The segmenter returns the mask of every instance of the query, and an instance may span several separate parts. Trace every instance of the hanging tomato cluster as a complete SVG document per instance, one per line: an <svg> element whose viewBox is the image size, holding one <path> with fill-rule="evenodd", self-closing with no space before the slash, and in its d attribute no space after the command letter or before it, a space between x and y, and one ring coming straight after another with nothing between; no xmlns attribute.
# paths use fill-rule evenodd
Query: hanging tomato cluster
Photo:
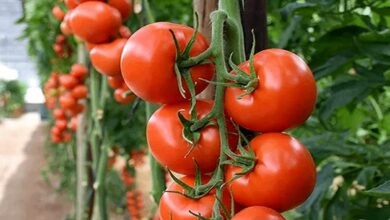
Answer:
<svg viewBox="0 0 390 220"><path fill-rule="evenodd" d="M65 35L60 34L56 36L56 38L55 42L52 46L53 50L59 58L67 58L71 56L72 54L72 49L68 43Z"/></svg>
<svg viewBox="0 0 390 220"><path fill-rule="evenodd" d="M53 143L68 142L72 139L71 132L77 131L77 115L84 111L84 105L82 100L86 98L88 94L88 88L83 84L88 73L88 69L81 64L73 64L70 74L60 74L53 72L44 87L44 91L46 99L46 105L48 109L53 111L53 115L55 119L55 123L51 130L51 138Z"/></svg>
<svg viewBox="0 0 390 220"><path fill-rule="evenodd" d="M229 65L232 71L228 72L223 52L222 31L214 31L211 46L203 35L186 26L165 22L157 22L143 27L133 34L124 47L121 62L122 75L127 85L137 96L149 102L163 104L152 116L147 125L147 139L150 150L156 160L170 171L184 175L181 179L171 176L174 180L160 200L159 212L161 220L180 219L191 219L215 217L217 209L224 218L241 219L284 219L279 213L293 208L304 202L313 190L316 178L315 164L310 154L303 144L293 137L281 132L301 125L310 115L316 102L316 86L312 73L303 60L291 52L280 49L268 49L252 55L250 59L237 66L230 60ZM214 100L196 100L195 95L202 91L214 76L216 71L216 95ZM235 215L230 212L231 198L236 203L235 210L244 209ZM243 128L252 133L250 142L241 131ZM213 21L213 28L221 27L217 23L222 21Z"/></svg>
<svg viewBox="0 0 390 220"><path fill-rule="evenodd" d="M94 68L103 75L109 77L108 83L114 90L114 98L120 103L129 103L133 101L135 97L125 84L121 77L120 60L123 48L127 40L131 35L131 31L126 27L121 24L128 19L132 12L132 8L130 0L111 0L107 1L85 0L69 0L64 2L69 10L64 16L59 16L57 5L53 9L53 13L57 19L62 18L61 29L64 35L74 34L78 38L84 42L89 52L89 57Z"/></svg>

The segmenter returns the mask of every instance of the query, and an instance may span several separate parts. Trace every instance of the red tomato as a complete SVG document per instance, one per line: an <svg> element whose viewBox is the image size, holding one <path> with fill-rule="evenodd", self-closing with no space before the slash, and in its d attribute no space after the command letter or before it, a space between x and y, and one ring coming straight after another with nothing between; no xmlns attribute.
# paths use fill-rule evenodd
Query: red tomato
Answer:
<svg viewBox="0 0 390 220"><path fill-rule="evenodd" d="M183 127L177 115L179 111L182 112L183 116L188 119L190 118L189 114L190 102L183 102L181 103L164 105L153 114L147 125L147 141L151 152L158 162L169 169L178 173L186 175L194 175L196 170L194 160L198 163L200 171L203 173L209 173L213 171L217 164L220 153L220 142L219 129L215 126L207 126L201 130L201 136L199 142L186 159L185 156L189 151L192 145L182 138L182 133ZM197 101L196 108L199 120L212 110L213 102ZM235 146L237 139L236 135L229 135L230 141L229 139L230 146ZM228 124L228 128L233 132L232 125Z"/></svg>
<svg viewBox="0 0 390 220"><path fill-rule="evenodd" d="M105 3L96 1L90 1L81 4L71 12L70 25L72 30L75 35L84 40L93 43L104 43L110 41L117 33L121 25L121 16L118 10L110 6Z"/></svg>
<svg viewBox="0 0 390 220"><path fill-rule="evenodd" d="M62 142L62 137L58 135L53 135L52 133L51 138L52 142L54 143L58 143Z"/></svg>
<svg viewBox="0 0 390 220"><path fill-rule="evenodd" d="M55 128L56 127L61 131L65 130L67 127L67 120L65 119L58 119L60 120L56 120L55 124Z"/></svg>
<svg viewBox="0 0 390 220"><path fill-rule="evenodd" d="M52 109L54 109L56 104L56 99L54 98L48 98L50 99L46 99L46 107L51 110Z"/></svg>
<svg viewBox="0 0 390 220"><path fill-rule="evenodd" d="M98 72L108 76L113 76L121 74L120 61L122 52L124 47L126 43L126 39L117 39L109 43L96 45L90 52L90 57L92 64Z"/></svg>
<svg viewBox="0 0 390 220"><path fill-rule="evenodd" d="M62 131L59 127L55 126L51 128L51 134L53 135L60 136Z"/></svg>
<svg viewBox="0 0 390 220"><path fill-rule="evenodd" d="M135 96L133 94L129 95L126 97L124 97L125 93L129 92L131 90L125 89L121 87L122 88L115 89L114 93L114 97L117 102L122 103L128 103L132 102L135 98Z"/></svg>
<svg viewBox="0 0 390 220"><path fill-rule="evenodd" d="M88 43L90 42L85 42L85 45L88 51L90 51L98 44Z"/></svg>
<svg viewBox="0 0 390 220"><path fill-rule="evenodd" d="M84 111L85 108L84 105L80 104L77 104L75 105L69 109L70 111L71 116L74 117L78 115L79 114Z"/></svg>
<svg viewBox="0 0 390 220"><path fill-rule="evenodd" d="M67 22L62 21L64 22L61 22L60 26L61 32L62 33L67 36L68 36L72 34L72 32L70 28L66 23Z"/></svg>
<svg viewBox="0 0 390 220"><path fill-rule="evenodd" d="M72 96L77 99L82 99L87 97L88 93L88 88L84 85L79 85L75 87L74 87L71 93L72 93Z"/></svg>
<svg viewBox="0 0 390 220"><path fill-rule="evenodd" d="M76 8L79 4L79 1L77 0L65 0L65 4L69 10Z"/></svg>
<svg viewBox="0 0 390 220"><path fill-rule="evenodd" d="M59 78L60 84L65 88L69 90L70 89L74 88L78 83L78 79L75 77L71 75L61 75Z"/></svg>
<svg viewBox="0 0 390 220"><path fill-rule="evenodd" d="M122 87L124 83L123 79L121 75L117 75L119 76L108 77L108 81L107 81L110 87L116 89Z"/></svg>
<svg viewBox="0 0 390 220"><path fill-rule="evenodd" d="M82 64L73 64L71 68L70 74L75 77L80 78L84 78L88 73L88 69Z"/></svg>
<svg viewBox="0 0 390 220"><path fill-rule="evenodd" d="M59 99L60 105L65 109L69 109L73 107L77 104L76 100L71 94L67 93L67 94L60 96Z"/></svg>
<svg viewBox="0 0 390 220"><path fill-rule="evenodd" d="M186 26L165 22L158 22L143 27L133 34L127 42L122 55L121 64L122 75L126 83L133 92L141 98L149 102L166 104L171 103L176 103L184 100L180 93L178 88L176 75L174 71L174 65L176 57L176 51L173 39L169 31L170 29L174 32L182 52L192 36L194 29ZM196 93L201 92L208 84L201 79L211 80L214 72L214 66L210 64L194 66L190 70L192 78L196 86ZM208 48L208 40L200 33L198 33L193 47L190 53L191 57L199 54ZM189 93L183 79L183 84L186 90L187 98L189 98Z"/></svg>
<svg viewBox="0 0 390 220"><path fill-rule="evenodd" d="M73 116L70 121L70 127L73 131L77 131L78 125L78 118L75 116Z"/></svg>
<svg viewBox="0 0 390 220"><path fill-rule="evenodd" d="M65 111L62 109L55 109L53 112L54 117L57 119L65 119L66 117Z"/></svg>
<svg viewBox="0 0 390 220"><path fill-rule="evenodd" d="M64 47L61 45L56 43L52 45L52 47L54 51L57 55L61 55L64 51Z"/></svg>
<svg viewBox="0 0 390 220"><path fill-rule="evenodd" d="M55 18L60 21L62 21L64 19L65 15L65 14L62 10L58 5L55 5L52 9L52 13Z"/></svg>
<svg viewBox="0 0 390 220"><path fill-rule="evenodd" d="M64 132L62 135L63 142L70 142L72 139L72 137L70 133L68 132Z"/></svg>
<svg viewBox="0 0 390 220"><path fill-rule="evenodd" d="M165 192L161 198L159 208L160 220L197 220L198 218L190 213L190 210L195 213L202 215L204 217L209 218L212 216L212 212L213 206L215 202L215 190L212 190L209 194L199 199L195 200L176 193L169 192ZM224 191L222 199L222 203L229 211L230 207L230 198L228 192ZM174 182L168 187L167 191L171 191L184 192L183 188ZM194 177L184 176L180 180L190 186L194 186ZM203 177L201 182L206 183L209 178Z"/></svg>
<svg viewBox="0 0 390 220"><path fill-rule="evenodd" d="M130 30L127 26L122 25L119 30L119 33L120 37L128 39L131 35L132 34Z"/></svg>
<svg viewBox="0 0 390 220"><path fill-rule="evenodd" d="M234 200L238 203L244 206L265 206L276 210L282 212L293 208L304 202L312 192L315 185L316 177L316 167L310 154L303 144L296 139L286 134L280 133L267 133L258 136L250 141L250 145L253 149L257 159L257 163L254 169L249 173L235 180L231 183ZM226 179L228 180L234 177L234 174L240 172L241 168L232 166L228 166L226 172Z"/></svg>
<svg viewBox="0 0 390 220"><path fill-rule="evenodd" d="M63 35L60 34L56 36L56 43L59 44L64 44L66 41L66 37Z"/></svg>
<svg viewBox="0 0 390 220"><path fill-rule="evenodd" d="M238 125L250 130L264 132L278 132L295 127L303 123L310 115L314 108L316 100L316 87L314 78L312 72L302 59L296 55L288 51L280 49L268 49L255 54L254 59L254 67L259 79L259 84L257 88L254 92L239 99L236 98L244 91L238 88L227 87L225 97L225 108L227 112ZM249 74L249 64L248 61L238 67Z"/></svg>
<svg viewBox="0 0 390 220"><path fill-rule="evenodd" d="M258 206L254 206L246 208L235 215L234 216L231 220L285 220L285 218L279 213L272 209L266 207Z"/></svg>
<svg viewBox="0 0 390 220"><path fill-rule="evenodd" d="M131 0L109 0L108 3L111 6L115 8L120 12L122 20L124 21L128 19L132 11L132 9Z"/></svg>

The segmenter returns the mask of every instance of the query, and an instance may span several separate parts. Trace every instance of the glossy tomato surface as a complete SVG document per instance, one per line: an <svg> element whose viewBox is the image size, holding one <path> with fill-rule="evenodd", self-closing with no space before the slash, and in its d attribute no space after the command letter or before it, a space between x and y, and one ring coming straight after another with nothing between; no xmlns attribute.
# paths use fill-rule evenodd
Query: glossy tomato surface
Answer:
<svg viewBox="0 0 390 220"><path fill-rule="evenodd" d="M108 3L111 6L117 9L120 13L123 21L127 20L129 17L132 11L132 9L131 0L109 0Z"/></svg>
<svg viewBox="0 0 390 220"><path fill-rule="evenodd" d="M84 85L77 85L77 86L73 88L71 93L74 98L79 99L86 98L88 94L88 88Z"/></svg>
<svg viewBox="0 0 390 220"><path fill-rule="evenodd" d="M188 119L190 118L189 114L190 102L184 102L176 104L168 104L163 106L154 113L147 124L147 139L151 152L158 162L169 169L178 173L188 175L195 175L195 164L194 159L198 163L200 171L203 173L209 173L213 171L217 164L220 153L220 147L219 130L216 125L204 127L201 131L200 138L198 143L190 154L186 158L185 156L189 151L192 145L185 140L182 136L183 127L178 117L178 112L182 112L183 116ZM202 118L211 111L213 104L212 102L200 101L198 99L196 107L198 118ZM229 138L230 145L235 147L237 139L236 135L230 135ZM227 127L232 131L232 126L231 124Z"/></svg>
<svg viewBox="0 0 390 220"><path fill-rule="evenodd" d="M255 137L250 141L250 145L253 149L257 160L255 168L249 173L235 180L231 183L233 195L236 202L246 207L251 206L265 206L281 212L294 208L304 202L312 192L315 185L316 177L316 171L314 162L310 154L303 144L296 139L286 134L280 133L266 133ZM232 166L228 166L226 172L226 179L228 180L234 177L235 174L240 172L241 168Z"/></svg>
<svg viewBox="0 0 390 220"><path fill-rule="evenodd" d="M81 4L72 11L70 19L70 26L73 33L83 40L92 43L104 43L110 41L117 33L121 25L121 16L118 10L110 6L103 2L95 1L89 1Z"/></svg>
<svg viewBox="0 0 390 220"><path fill-rule="evenodd" d="M65 14L62 10L58 5L55 5L52 9L52 13L55 18L60 21L62 21L64 19L65 15Z"/></svg>
<svg viewBox="0 0 390 220"><path fill-rule="evenodd" d="M122 87L120 88L115 89L114 94L114 99L119 103L128 103L132 102L135 98L136 97L132 94L128 95L125 94L131 91L130 90L126 88Z"/></svg>
<svg viewBox="0 0 390 220"><path fill-rule="evenodd" d="M285 218L279 213L272 209L266 207L258 206L253 206L244 209L236 214L231 220L285 220Z"/></svg>
<svg viewBox="0 0 390 220"><path fill-rule="evenodd" d="M121 75L116 76L108 77L107 80L108 83L111 88L116 89L121 87L125 84L124 83L123 79Z"/></svg>
<svg viewBox="0 0 390 220"><path fill-rule="evenodd" d="M80 79L84 78L87 74L88 76L88 70L83 64L79 64L77 63L72 65L70 74L75 77L76 77Z"/></svg>
<svg viewBox="0 0 390 220"><path fill-rule="evenodd" d="M215 202L215 193L213 189L209 194L197 200L191 199L177 193L165 192L161 198L159 207L160 219L163 220L197 220L198 218L190 213L190 210L195 213L199 214L206 218L212 216L212 209ZM168 188L167 191L173 191L184 192L183 188L176 183L173 182ZM227 192L224 192L222 200L223 205L229 210L230 206L230 199ZM194 181L195 181L193 177L186 176L179 179L190 186L194 186ZM201 182L206 183L208 179L207 177L203 177Z"/></svg>
<svg viewBox="0 0 390 220"><path fill-rule="evenodd" d="M108 76L113 76L121 74L120 62L123 49L126 43L127 39L120 38L108 43L95 45L90 51L90 57L92 64L98 72Z"/></svg>
<svg viewBox="0 0 390 220"><path fill-rule="evenodd" d="M303 123L309 117L315 106L317 92L314 78L312 72L302 59L296 55L288 51L280 49L268 49L255 54L254 59L254 67L259 80L259 84L254 92L239 99L237 97L244 92L240 88L227 87L225 97L225 109L235 122L245 128L253 131L266 132L278 132L295 127ZM249 61L240 64L239 68L248 73L249 73Z"/></svg>
<svg viewBox="0 0 390 220"><path fill-rule="evenodd" d="M172 36L169 31L170 29L174 32L180 46L182 52L189 41L194 31L191 27L165 22L158 22L143 27L133 34L127 42L122 55L121 64L122 75L126 83L133 92L141 98L149 102L166 104L179 102L184 100L179 91L174 66L176 58L176 51L174 42ZM200 93L208 84L200 79L205 79L209 80L213 77L214 71L213 65L209 64L194 66L190 70L192 78L196 85L196 92ZM208 48L208 40L199 32L189 56L196 56ZM187 88L186 95L190 96ZM183 79L183 86L185 84Z"/></svg>

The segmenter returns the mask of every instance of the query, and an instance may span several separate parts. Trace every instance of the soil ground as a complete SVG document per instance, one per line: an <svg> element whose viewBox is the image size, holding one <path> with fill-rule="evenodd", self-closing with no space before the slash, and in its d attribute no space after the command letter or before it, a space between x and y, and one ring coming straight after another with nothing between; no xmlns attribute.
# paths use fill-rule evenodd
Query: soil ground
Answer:
<svg viewBox="0 0 390 220"><path fill-rule="evenodd" d="M47 132L45 124L41 122L37 113L28 113L16 119L3 119L0 125L0 220L57 220L64 219L67 214L71 212L71 206L67 200L47 184L44 181L40 174L41 170L45 164L43 149L44 145L45 136Z"/></svg>

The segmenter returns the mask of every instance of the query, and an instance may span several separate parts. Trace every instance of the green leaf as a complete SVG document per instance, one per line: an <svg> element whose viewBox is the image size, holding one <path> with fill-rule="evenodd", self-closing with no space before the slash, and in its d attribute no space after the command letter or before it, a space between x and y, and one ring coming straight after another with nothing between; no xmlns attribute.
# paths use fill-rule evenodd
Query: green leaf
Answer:
<svg viewBox="0 0 390 220"><path fill-rule="evenodd" d="M368 195L379 197L390 197L390 180L389 180L384 183L376 187L366 191L364 193Z"/></svg>
<svg viewBox="0 0 390 220"><path fill-rule="evenodd" d="M318 5L314 3L302 3L292 2L294 3L289 3L284 7L280 9L280 13L283 18L285 19L291 14L297 11L297 10L308 9L313 9Z"/></svg>
<svg viewBox="0 0 390 220"><path fill-rule="evenodd" d="M296 30L299 25L299 24L302 19L302 17L300 16L294 16L292 19L292 20L288 26L283 32L280 36L278 47L279 48L285 48L287 45L289 41L292 36L294 31Z"/></svg>

